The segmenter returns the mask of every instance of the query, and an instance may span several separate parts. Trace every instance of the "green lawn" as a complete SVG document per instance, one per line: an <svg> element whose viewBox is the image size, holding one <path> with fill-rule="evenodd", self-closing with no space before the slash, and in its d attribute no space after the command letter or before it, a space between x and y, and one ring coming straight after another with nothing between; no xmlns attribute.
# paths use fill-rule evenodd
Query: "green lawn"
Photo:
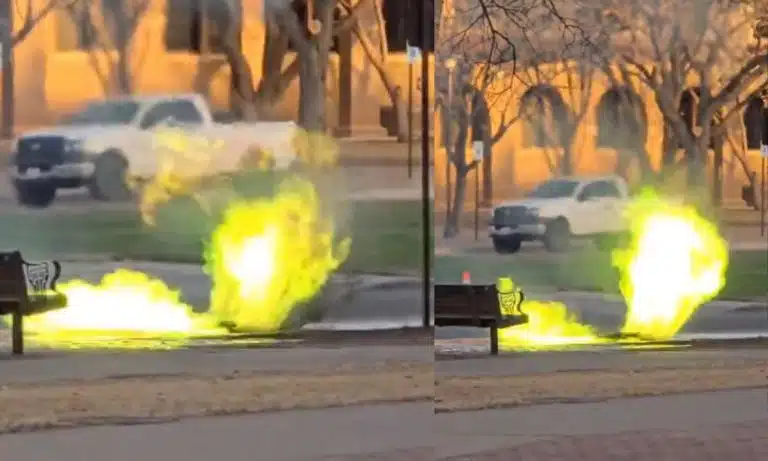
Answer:
<svg viewBox="0 0 768 461"><path fill-rule="evenodd" d="M523 287L549 287L562 290L578 290L618 293L618 276L611 264L610 254L590 249L586 249L565 255L553 255L538 253L523 253L503 257L494 255L460 256L441 256L435 258L435 278L438 283L456 282L460 281L462 271L470 271L473 282L491 282L500 276L509 276ZM730 258L726 284L719 296L722 299L744 299L768 295L768 273L767 256L765 252L732 252Z"/></svg>
<svg viewBox="0 0 768 461"><path fill-rule="evenodd" d="M0 222L0 243L5 248L19 248L29 259L56 256L97 254L114 256L118 258L181 262L201 262L204 242L218 222L218 218L205 213L189 199L177 199L166 206L158 213L157 224L154 228L145 226L136 212L122 211L79 213L50 213L7 215ZM370 201L339 204L334 212L347 217L345 231L352 235L352 251L343 269L350 272L411 273L421 268L420 240L421 236L421 206L420 202L394 201Z"/></svg>

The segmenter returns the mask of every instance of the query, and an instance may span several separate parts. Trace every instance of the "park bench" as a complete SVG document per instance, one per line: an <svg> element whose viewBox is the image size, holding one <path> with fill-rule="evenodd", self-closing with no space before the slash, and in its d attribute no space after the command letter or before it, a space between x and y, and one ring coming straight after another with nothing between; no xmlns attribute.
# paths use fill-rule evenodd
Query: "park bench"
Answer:
<svg viewBox="0 0 768 461"><path fill-rule="evenodd" d="M436 284L434 291L434 321L436 326L490 328L490 355L498 355L498 329L528 323L528 316L520 310L524 297L522 291L517 290L509 296L502 296L503 302L501 302L496 285L440 284Z"/></svg>
<svg viewBox="0 0 768 461"><path fill-rule="evenodd" d="M19 251L0 251L0 316L11 315L11 323L12 351L13 355L22 355L24 350L23 317L58 309L65 307L67 302L66 296L56 291L56 285L61 272L60 264L56 261L26 262Z"/></svg>

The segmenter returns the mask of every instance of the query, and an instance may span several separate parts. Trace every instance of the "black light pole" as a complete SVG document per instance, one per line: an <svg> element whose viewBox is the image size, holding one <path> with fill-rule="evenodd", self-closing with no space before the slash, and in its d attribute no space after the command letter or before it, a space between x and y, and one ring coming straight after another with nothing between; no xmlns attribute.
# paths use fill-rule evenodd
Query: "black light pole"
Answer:
<svg viewBox="0 0 768 461"><path fill-rule="evenodd" d="M429 8L428 4L435 0L421 0L420 42L422 70L421 74L422 86L422 101L421 114L422 122L421 145L422 194L423 250L423 327L428 329L431 325L431 296L432 292L431 273L431 262L433 251L431 235L431 222L432 214L431 207L430 166L431 162L430 147L429 66L429 56L428 45L435 41L430 39L430 26L434 21L434 8Z"/></svg>

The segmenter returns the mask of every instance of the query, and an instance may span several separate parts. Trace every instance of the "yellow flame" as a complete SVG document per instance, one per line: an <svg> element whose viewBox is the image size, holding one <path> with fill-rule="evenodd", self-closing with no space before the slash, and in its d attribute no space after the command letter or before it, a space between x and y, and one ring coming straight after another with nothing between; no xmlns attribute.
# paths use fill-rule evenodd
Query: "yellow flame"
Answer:
<svg viewBox="0 0 768 461"><path fill-rule="evenodd" d="M319 199L311 183L296 178L283 181L274 200L256 199L234 203L226 210L222 224L215 230L207 252L206 270L213 280L212 313L223 322L235 325L240 329L263 331L276 331L285 322L294 307L312 298L325 284L330 276L346 258L349 252L350 240L346 239L336 245L333 221L321 215Z"/></svg>
<svg viewBox="0 0 768 461"><path fill-rule="evenodd" d="M28 317L24 322L25 331L33 335L38 343L51 343L109 338L113 340L123 338L162 337L182 340L194 335L224 333L210 314L195 313L190 306L181 302L179 292L171 289L161 281L140 272L120 269L104 276L99 284L92 284L81 280L77 280L62 284L58 289L68 297L68 305L62 309Z"/></svg>
<svg viewBox="0 0 768 461"><path fill-rule="evenodd" d="M209 176L216 155L221 151L224 146L223 142L192 134L178 128L164 128L156 133L153 138L153 154L157 159L158 165L155 175L145 183L133 183L134 188L139 189L139 208L143 221L150 225L155 225L155 215L158 207L175 197L199 190L203 183L203 179ZM200 195L192 194L193 198L205 209L207 205Z"/></svg>
<svg viewBox="0 0 768 461"><path fill-rule="evenodd" d="M613 262L621 274L620 288L628 307L627 317L622 331L648 338L665 339L674 337L691 317L699 306L715 297L723 287L728 260L727 244L714 225L703 218L691 207L665 202L651 193L646 193L628 208L633 238L628 248L614 251Z"/></svg>
<svg viewBox="0 0 768 461"><path fill-rule="evenodd" d="M296 175L281 182L273 196L249 199L237 197L233 188L224 184L227 194L217 193L213 198L223 202L224 212L205 249L205 269L212 282L211 305L206 313L196 313L180 300L179 293L158 280L140 272L121 270L108 274L96 285L78 279L61 285L60 290L69 297L68 305L63 309L29 317L25 322L25 330L35 336L38 343L61 346L83 345L83 339L91 339L93 346L133 347L130 342L116 344L119 340L145 337L184 340L195 336L227 333L222 325L248 331L273 332L284 326L293 309L317 295L332 274L345 261L350 249L350 239L336 240L334 221L323 213L321 201L313 182ZM140 212L145 223L153 226L158 207L181 195L193 195L202 206L206 200L203 179L210 169L212 157L222 144L175 129L158 132L155 143L160 164L157 174L140 188ZM300 132L294 140L307 166L329 166L336 158L338 150L326 135L312 135ZM269 155L260 155L264 161L248 167L271 168ZM311 152L314 148L328 152Z"/></svg>
<svg viewBox="0 0 768 461"><path fill-rule="evenodd" d="M537 301L532 300L523 302L521 309L528 317L528 323L503 329L499 333L499 343L501 348L524 350L529 349L551 348L561 346L596 343L602 341L590 326L580 323L576 315L569 311L565 305L559 302Z"/></svg>
<svg viewBox="0 0 768 461"><path fill-rule="evenodd" d="M613 263L620 273L620 289L628 309L621 333L630 341L634 338L663 340L673 338L689 320L699 306L715 297L723 287L728 260L727 244L714 225L699 215L693 207L666 201L651 192L644 192L626 208L630 229L630 243L628 247L613 251ZM608 342L607 337L602 337L591 327L582 323L561 302L525 301L520 309L529 316L529 323L502 329L499 334L500 346L510 349L533 349Z"/></svg>
<svg viewBox="0 0 768 461"><path fill-rule="evenodd" d="M298 158L303 164L318 168L333 166L337 164L340 152L338 144L333 137L325 133L319 132L310 132L298 130L293 141L293 146Z"/></svg>

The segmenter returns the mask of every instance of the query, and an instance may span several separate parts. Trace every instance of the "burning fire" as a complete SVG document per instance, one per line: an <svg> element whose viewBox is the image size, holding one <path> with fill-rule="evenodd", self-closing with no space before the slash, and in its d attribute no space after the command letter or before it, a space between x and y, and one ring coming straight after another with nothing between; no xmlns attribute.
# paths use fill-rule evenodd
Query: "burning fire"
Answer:
<svg viewBox="0 0 768 461"><path fill-rule="evenodd" d="M241 329L269 332L279 330L291 313L293 308L311 299L325 284L330 276L347 257L351 243L348 238L336 244L333 222L320 214L320 200L311 183L294 178L282 182L275 198L270 200L236 202L227 209L221 225L215 230L208 249L206 269L213 282L211 313L221 321Z"/></svg>
<svg viewBox="0 0 768 461"><path fill-rule="evenodd" d="M699 306L715 297L723 287L728 260L728 247L715 226L697 213L693 208L667 203L650 194L645 194L629 208L633 237L630 247L613 253L614 264L621 274L620 287L628 308L627 317L621 332L656 339L669 339L679 332Z"/></svg>
<svg viewBox="0 0 768 461"><path fill-rule="evenodd" d="M35 335L35 339L42 344L65 344L72 342L82 346L88 342L102 345L106 342L111 343L123 339L163 338L167 340L182 341L192 335L219 334L224 332L212 315L193 312L192 307L181 302L179 292L171 289L165 283L140 272L121 269L104 276L98 285L79 280L72 281L61 285L60 290L68 296L68 306L62 310L52 311L25 319L24 326L26 331Z"/></svg>
<svg viewBox="0 0 768 461"><path fill-rule="evenodd" d="M499 331L499 343L504 347L509 349L526 350L572 345L597 343L603 341L590 326L580 323L574 314L562 303L530 300L523 303L523 310L529 317L529 322L526 324L503 329Z"/></svg>
<svg viewBox="0 0 768 461"><path fill-rule="evenodd" d="M724 284L728 257L727 245L713 224L702 217L691 207L667 202L652 193L644 193L627 210L631 233L628 247L613 251L613 263L620 275L620 290L625 300L628 310L621 332L624 337L661 340L669 339L676 335L700 306L715 297ZM504 329L499 334L500 345L510 349L527 349L548 348L570 345L604 343L610 340L582 323L559 302L526 301L521 308L529 317L529 323Z"/></svg>
<svg viewBox="0 0 768 461"><path fill-rule="evenodd" d="M323 213L320 200L313 183L297 174L282 181L271 197L245 198L230 194L220 220L205 247L205 270L212 282L211 306L207 312L198 313L180 300L179 293L160 281L140 272L121 270L108 274L97 285L78 280L59 285L59 289L69 298L66 308L28 317L23 326L40 344L66 346L88 342L94 346L115 345L115 340L146 337L183 341L192 337L227 333L225 327L248 331L273 332L283 327L294 309L313 298L347 257L350 247L349 239L337 240L334 222ZM200 195L201 177L216 146L177 130L162 134L157 143L162 146L161 167L155 177L141 188L140 211L145 223L152 226L158 207L180 195ZM190 166L182 171L176 167L183 164ZM300 147L308 149L309 144L305 141ZM317 159L329 158L316 154Z"/></svg>

